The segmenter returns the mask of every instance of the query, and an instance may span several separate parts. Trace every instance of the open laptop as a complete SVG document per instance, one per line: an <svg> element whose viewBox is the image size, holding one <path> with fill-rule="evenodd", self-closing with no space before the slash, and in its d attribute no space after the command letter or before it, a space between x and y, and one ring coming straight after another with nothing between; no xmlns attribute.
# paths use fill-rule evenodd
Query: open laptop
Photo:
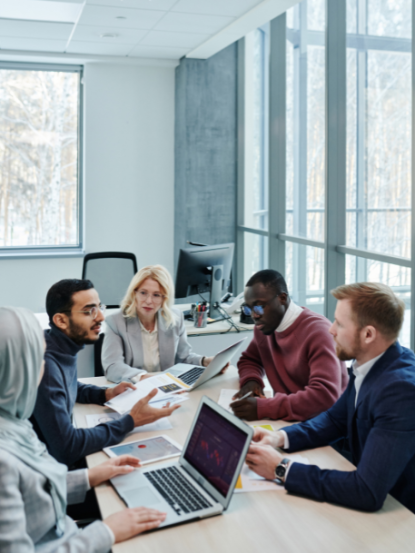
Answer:
<svg viewBox="0 0 415 553"><path fill-rule="evenodd" d="M216 354L212 361L208 367L181 363L175 365L163 372L169 373L191 389L194 389L215 376L220 373L224 366L230 361L246 338L244 338Z"/></svg>
<svg viewBox="0 0 415 553"><path fill-rule="evenodd" d="M220 514L228 507L253 434L253 429L204 395L200 404L179 460L168 463L159 468L140 469L128 474L112 478L111 482L119 495L129 507L145 506L157 509L167 513L166 519L159 528Z"/></svg>

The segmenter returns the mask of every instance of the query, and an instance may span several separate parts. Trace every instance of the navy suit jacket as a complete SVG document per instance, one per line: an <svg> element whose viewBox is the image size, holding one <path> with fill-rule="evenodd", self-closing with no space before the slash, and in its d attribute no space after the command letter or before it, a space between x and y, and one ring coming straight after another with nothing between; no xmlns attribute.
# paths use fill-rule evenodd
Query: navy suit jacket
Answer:
<svg viewBox="0 0 415 553"><path fill-rule="evenodd" d="M355 406L355 378L352 373L347 389L332 408L307 422L284 428L289 438L290 452L325 446L347 436L356 471L348 472L333 470L322 470L317 467L293 463L291 467L284 487L291 492L365 511L375 511L381 508L388 492L415 514L415 354L397 342L392 345L372 367L362 383Z"/></svg>

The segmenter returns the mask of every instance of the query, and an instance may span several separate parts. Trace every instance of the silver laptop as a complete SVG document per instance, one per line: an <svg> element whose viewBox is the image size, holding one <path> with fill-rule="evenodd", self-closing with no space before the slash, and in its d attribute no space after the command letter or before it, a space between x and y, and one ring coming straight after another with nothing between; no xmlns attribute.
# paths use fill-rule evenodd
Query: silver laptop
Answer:
<svg viewBox="0 0 415 553"><path fill-rule="evenodd" d="M179 460L168 463L159 468L137 470L129 474L115 477L110 481L128 507L144 506L154 508L167 513L166 519L159 528L221 514L228 507L253 434L253 429L221 407L211 399L203 396Z"/></svg>
<svg viewBox="0 0 415 553"><path fill-rule="evenodd" d="M219 374L225 365L229 362L246 339L245 338L220 351L214 358L208 367L181 363L173 366L165 371L171 374L186 385L193 389L197 387Z"/></svg>

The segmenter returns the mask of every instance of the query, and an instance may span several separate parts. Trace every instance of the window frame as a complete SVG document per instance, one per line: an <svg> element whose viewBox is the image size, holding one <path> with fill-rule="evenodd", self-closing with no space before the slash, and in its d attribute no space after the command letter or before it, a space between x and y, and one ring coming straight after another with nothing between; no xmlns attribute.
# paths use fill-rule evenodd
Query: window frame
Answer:
<svg viewBox="0 0 415 553"><path fill-rule="evenodd" d="M78 237L78 244L69 246L26 246L0 247L0 259L54 258L83 257L85 253L84 246L84 176L83 172L84 124L84 65L25 62L16 62L0 61L0 69L19 70L60 72L75 73L79 73L79 86L78 125L78 177L77 181L78 215L77 219Z"/></svg>
<svg viewBox="0 0 415 553"><path fill-rule="evenodd" d="M412 84L411 205L411 259L346 245L346 91L347 82L346 67L346 50L362 39L355 33L346 33L346 0L326 0L326 25L324 33L326 62L326 159L325 184L326 188L324 241L318 241L286 233L286 44L287 35L286 12L270 22L269 135L269 225L267 231L245 227L240 216L244 207L242 190L244 177L240 157L243 151L244 129L240 111L243 106L243 79L238 75L238 175L237 230L237 293L244 289L243 276L239 256L245 233L249 232L269 237L269 267L277 270L286 267L286 242L323 249L325 258L324 279L324 315L333 321L336 301L330 294L330 290L346 282L346 255L355 256L357 260L371 260L411 269L411 349L415 348L415 93L415 0L412 0L412 39L369 36L367 44L378 50L411 51ZM316 43L321 44L321 31L309 31L309 35ZM244 39L240 39L238 46L239 57L244 55ZM239 59L239 68L243 65Z"/></svg>

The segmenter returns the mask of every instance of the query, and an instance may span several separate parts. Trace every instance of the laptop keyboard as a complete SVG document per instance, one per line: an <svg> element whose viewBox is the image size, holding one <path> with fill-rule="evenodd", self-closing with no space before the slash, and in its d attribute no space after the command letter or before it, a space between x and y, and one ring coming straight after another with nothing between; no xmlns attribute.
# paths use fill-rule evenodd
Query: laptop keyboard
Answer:
<svg viewBox="0 0 415 553"><path fill-rule="evenodd" d="M183 374L179 376L180 380L184 382L184 383L188 385L192 385L199 377L205 370L205 368L201 367L195 367L184 374Z"/></svg>
<svg viewBox="0 0 415 553"><path fill-rule="evenodd" d="M189 482L180 472L175 466L159 469L143 474L163 497L178 515L186 514L213 506L189 483Z"/></svg>

